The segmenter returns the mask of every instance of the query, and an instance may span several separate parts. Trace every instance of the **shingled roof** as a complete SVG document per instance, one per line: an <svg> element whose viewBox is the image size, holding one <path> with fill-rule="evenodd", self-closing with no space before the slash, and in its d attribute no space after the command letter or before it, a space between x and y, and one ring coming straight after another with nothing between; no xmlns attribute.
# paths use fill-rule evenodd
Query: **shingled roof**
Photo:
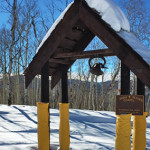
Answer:
<svg viewBox="0 0 150 150"><path fill-rule="evenodd" d="M73 54L81 54L96 35L108 48L107 50L99 50L100 54L106 56L110 55L115 55L146 85L150 88L150 50L145 47L133 34L129 32L129 28L127 27L127 23L125 18L121 10L116 7L121 14L121 18L123 18L122 25L119 30L115 28L111 21L107 20L108 18L104 17L105 12L101 13L97 8L95 8L97 4L91 6L90 1L88 0L76 0L70 4L52 26L42 41L38 48L35 56L24 73L26 81L26 88L37 74L41 74L41 70L47 61L49 64L49 76L52 76L52 80L51 85L52 88L56 85L61 78L62 71L63 67L61 66L65 65L69 68L75 61L77 57L72 58L68 56L73 56ZM114 3L110 4L115 7ZM107 7L108 9L112 7Z"/></svg>

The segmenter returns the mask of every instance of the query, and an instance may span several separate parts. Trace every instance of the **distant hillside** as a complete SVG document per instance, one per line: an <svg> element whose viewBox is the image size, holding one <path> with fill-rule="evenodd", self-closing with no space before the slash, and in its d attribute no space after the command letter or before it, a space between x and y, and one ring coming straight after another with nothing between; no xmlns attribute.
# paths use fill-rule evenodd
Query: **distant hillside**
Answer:
<svg viewBox="0 0 150 150"><path fill-rule="evenodd" d="M85 81L80 81L76 79L71 79L71 83L73 87L74 84L74 86L79 84L80 82L80 86L85 85L86 85L86 88L87 86L90 92L90 87L91 83L88 81L89 82ZM29 85L28 89L36 89L37 86L39 86L40 88L41 80L40 78L35 78L34 81L35 82L33 82ZM19 75L19 85L21 91L24 91L24 77L23 75ZM11 76L11 78L12 88L14 89L17 84L16 79L17 81L18 77L16 76ZM107 81L103 83L103 88L104 92L105 93L109 87L111 83L111 81ZM150 100L150 88L149 90L146 86L146 102L149 102ZM3 79L1 76L0 81L0 92L2 96L2 90L4 87L3 83ZM96 91L100 92L101 91L102 83L100 82L97 83L97 88L98 90ZM117 92L118 86L118 81L115 81L114 84L113 89L114 87ZM70 80L68 80L68 86L70 89ZM96 84L94 81L94 86L96 86ZM132 85L132 80L131 83ZM76 87L78 87L77 85Z"/></svg>
<svg viewBox="0 0 150 150"><path fill-rule="evenodd" d="M90 90L90 84L92 84L88 81L89 82L85 81L80 81L76 79L71 79L71 81L72 85L79 84L79 81L81 85L84 84L86 84L89 88ZM36 88L37 84L37 80L38 81L40 85L41 81L41 80L42 79L38 78L39 79L35 78L34 83L35 84L31 84L30 83L29 88L34 88L34 85ZM24 75L19 75L19 80L20 86L23 87L24 85ZM103 86L105 87L103 87L105 91L107 89L111 83L111 81L107 81L102 84L104 84ZM11 80L12 86L14 86L17 78L18 78L17 76L11 76ZM102 83L100 82L98 82L97 85L98 90L102 89L101 88ZM1 76L0 83L0 88L3 88L3 79ZM115 81L114 85L115 84L114 88L115 86L117 90L118 86L118 81ZM68 85L70 88L70 80L68 80ZM96 82L94 82L94 86L96 86Z"/></svg>

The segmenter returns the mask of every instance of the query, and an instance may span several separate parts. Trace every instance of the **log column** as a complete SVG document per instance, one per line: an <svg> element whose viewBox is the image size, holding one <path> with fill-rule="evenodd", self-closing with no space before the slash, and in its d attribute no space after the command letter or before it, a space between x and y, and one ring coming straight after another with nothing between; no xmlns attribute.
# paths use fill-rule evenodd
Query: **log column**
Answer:
<svg viewBox="0 0 150 150"><path fill-rule="evenodd" d="M43 102L48 103L49 101L49 62L47 62L43 67L41 71L41 102Z"/></svg>
<svg viewBox="0 0 150 150"><path fill-rule="evenodd" d="M115 146L115 150L131 150L131 143L130 139L131 131L131 114L125 114L123 115L117 115L116 126L116 135ZM126 65L121 62L121 95L129 95L130 93L130 71Z"/></svg>
<svg viewBox="0 0 150 150"><path fill-rule="evenodd" d="M47 62L43 67L41 71L41 102L37 103L37 112L38 128L38 149L41 150L49 150L50 148L50 126L49 121L50 123L49 117L50 119L49 110L49 63Z"/></svg>
<svg viewBox="0 0 150 150"><path fill-rule="evenodd" d="M130 69L128 69L128 68L122 61L121 63L121 95L129 95L130 93Z"/></svg>
<svg viewBox="0 0 150 150"><path fill-rule="evenodd" d="M62 77L61 80L62 78L61 82L62 96L62 103L68 103L68 77L67 73L68 71L68 67L66 65L62 65L63 69L62 73Z"/></svg>
<svg viewBox="0 0 150 150"><path fill-rule="evenodd" d="M143 115L136 116L136 114L133 118L133 150L145 150L146 148L146 131L147 125L146 120L147 112L145 112L145 86L139 78L137 78L137 95L143 95L144 97L144 110Z"/></svg>
<svg viewBox="0 0 150 150"><path fill-rule="evenodd" d="M63 150L69 150L70 148L70 135L69 118L69 111L68 94L68 78L67 73L68 69L67 65L63 65L62 68L63 68L62 73L61 87L62 89L62 98L61 102L63 102L59 104L60 116L60 122L59 133L59 137L60 149Z"/></svg>
<svg viewBox="0 0 150 150"><path fill-rule="evenodd" d="M144 112L145 110L145 84L143 84L141 80L138 78L137 79L137 95L143 95L144 97Z"/></svg>

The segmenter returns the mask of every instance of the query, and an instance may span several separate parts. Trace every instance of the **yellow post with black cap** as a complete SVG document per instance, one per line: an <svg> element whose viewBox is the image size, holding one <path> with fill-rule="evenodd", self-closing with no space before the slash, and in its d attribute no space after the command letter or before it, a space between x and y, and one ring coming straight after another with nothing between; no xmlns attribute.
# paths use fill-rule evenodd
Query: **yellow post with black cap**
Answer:
<svg viewBox="0 0 150 150"><path fill-rule="evenodd" d="M70 144L70 134L69 119L69 103L60 103L59 105L60 117L60 121L59 132L59 136L60 150L69 150Z"/></svg>
<svg viewBox="0 0 150 150"><path fill-rule="evenodd" d="M62 65L63 70L62 71L61 81L62 97L62 103L59 104L60 118L59 135L60 150L69 150L70 148L70 136L69 119L69 111L68 94L68 75L67 77L68 66L66 65Z"/></svg>
<svg viewBox="0 0 150 150"><path fill-rule="evenodd" d="M49 119L49 103L45 103L39 102L37 104L37 111L38 127L38 149L41 150L49 150L50 148L50 134Z"/></svg>
<svg viewBox="0 0 150 150"><path fill-rule="evenodd" d="M133 116L133 150L145 150L146 148L146 131L147 125L146 120L147 112L144 112L143 115L141 115Z"/></svg>
<svg viewBox="0 0 150 150"><path fill-rule="evenodd" d="M115 146L115 150L131 150L131 143L130 139L131 133L131 114L127 114L125 115L117 115L116 128L116 135Z"/></svg>

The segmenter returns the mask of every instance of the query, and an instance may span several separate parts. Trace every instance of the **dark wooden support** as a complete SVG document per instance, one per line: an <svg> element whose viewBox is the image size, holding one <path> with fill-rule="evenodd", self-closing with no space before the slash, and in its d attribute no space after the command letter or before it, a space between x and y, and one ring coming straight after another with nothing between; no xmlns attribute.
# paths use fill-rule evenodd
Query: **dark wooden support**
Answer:
<svg viewBox="0 0 150 150"><path fill-rule="evenodd" d="M44 103L49 102L49 62L47 62L43 67L41 71L41 102L46 102Z"/></svg>
<svg viewBox="0 0 150 150"><path fill-rule="evenodd" d="M94 38L94 34L89 31L88 30L85 34L84 32L84 35L76 45L75 44L74 50L83 51L92 40ZM57 69L57 71L53 73L52 77L52 81L51 88L53 89L55 86L59 81L60 80L62 71L61 72L62 68L62 65L60 65ZM70 67L75 61L76 60L72 60L70 65L67 66Z"/></svg>
<svg viewBox="0 0 150 150"><path fill-rule="evenodd" d="M64 65L63 68L62 75L61 80L62 78L61 82L62 94L62 103L68 103L68 76L67 75L68 67Z"/></svg>
<svg viewBox="0 0 150 150"><path fill-rule="evenodd" d="M137 79L137 95L143 95L144 97L144 112L145 110L145 85L138 77Z"/></svg>
<svg viewBox="0 0 150 150"><path fill-rule="evenodd" d="M128 68L122 61L121 63L121 95L129 95L130 93L130 69L128 69Z"/></svg>
<svg viewBox="0 0 150 150"><path fill-rule="evenodd" d="M85 51L81 52L83 51L79 52L80 51L73 52L63 53L59 53L54 56L54 58L68 58L73 60L78 59L80 59L92 57L97 57L102 55L105 56L115 56L116 54L110 49L100 49L98 50L91 50Z"/></svg>
<svg viewBox="0 0 150 150"><path fill-rule="evenodd" d="M70 61L68 61L64 59L60 59L50 58L49 61L50 62L61 64L70 64Z"/></svg>

